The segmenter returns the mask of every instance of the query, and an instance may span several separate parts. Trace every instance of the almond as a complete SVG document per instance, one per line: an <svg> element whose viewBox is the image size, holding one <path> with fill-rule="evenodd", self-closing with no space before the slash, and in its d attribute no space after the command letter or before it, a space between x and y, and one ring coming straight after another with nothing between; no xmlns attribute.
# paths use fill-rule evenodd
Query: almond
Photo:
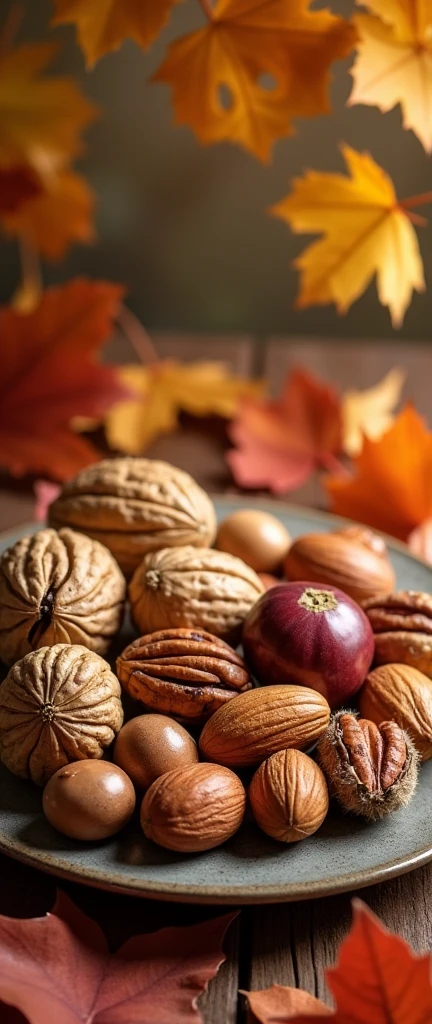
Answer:
<svg viewBox="0 0 432 1024"><path fill-rule="evenodd" d="M307 581L331 584L339 588L357 601L361 601L377 594L387 594L394 588L395 576L389 560L384 540L365 527L353 526L342 530L329 533L309 534L299 537L291 547L285 560L284 569L287 579L291 581Z"/></svg>

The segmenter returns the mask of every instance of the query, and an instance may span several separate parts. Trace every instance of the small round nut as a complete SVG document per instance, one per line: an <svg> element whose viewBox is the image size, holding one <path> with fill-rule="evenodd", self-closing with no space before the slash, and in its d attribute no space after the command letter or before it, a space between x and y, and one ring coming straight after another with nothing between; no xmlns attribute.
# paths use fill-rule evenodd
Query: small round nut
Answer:
<svg viewBox="0 0 432 1024"><path fill-rule="evenodd" d="M378 725L384 721L393 720L406 732L413 742L423 761L432 758L432 679L411 666L395 663L379 666L369 673L359 695L359 708L361 716L374 722Z"/></svg>
<svg viewBox="0 0 432 1024"><path fill-rule="evenodd" d="M184 767L199 760L198 750L195 740L179 723L165 715L153 714L145 714L131 719L120 730L115 743L113 755L114 762L127 774L137 788L144 790L148 789L155 779L168 772L180 767Z"/></svg>
<svg viewBox="0 0 432 1024"><path fill-rule="evenodd" d="M267 759L254 774L249 789L249 798L253 813L259 827L268 835L282 842L288 843L300 841L312 834L320 827L328 812L329 800L326 780L319 766L303 752L292 749L277 752Z"/></svg>
<svg viewBox="0 0 432 1024"><path fill-rule="evenodd" d="M257 572L268 573L272 574L281 570L283 561L286 556L290 546L291 538L284 524L274 515L262 510L241 508L230 514L219 526L215 544L216 548L240 558Z"/></svg>
<svg viewBox="0 0 432 1024"><path fill-rule="evenodd" d="M307 581L330 584L339 588L358 602L376 594L386 594L393 589L395 582L395 574L388 557L385 541L366 527L354 526L328 533L307 534L300 537L292 544L284 563L284 569L287 579L291 581Z"/></svg>
<svg viewBox="0 0 432 1024"><path fill-rule="evenodd" d="M246 803L246 794L240 779L228 769L217 765L200 763L168 772L153 782L144 797L141 809L141 825L146 836L167 849L182 852L199 852L217 847L230 838L239 828L243 820Z"/></svg>

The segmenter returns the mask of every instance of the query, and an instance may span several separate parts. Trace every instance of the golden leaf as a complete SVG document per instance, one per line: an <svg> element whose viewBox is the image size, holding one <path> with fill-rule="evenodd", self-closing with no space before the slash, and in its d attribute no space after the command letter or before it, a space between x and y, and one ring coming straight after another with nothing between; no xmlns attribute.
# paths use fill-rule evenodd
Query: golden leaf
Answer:
<svg viewBox="0 0 432 1024"><path fill-rule="evenodd" d="M53 25L71 23L75 24L79 43L85 54L88 66L92 66L105 54L119 48L126 38L130 38L145 49L151 44L167 22L172 8L180 0L102 0L54 0L55 14L52 21Z"/></svg>
<svg viewBox="0 0 432 1024"><path fill-rule="evenodd" d="M188 124L203 144L227 140L236 142L263 160L268 160L274 140L292 133L290 119L295 116L311 116L329 111L328 87L330 66L335 59L347 56L357 38L353 26L327 10L311 11L307 0L219 0L206 27L183 37L171 44L167 56L152 79L171 84L177 124ZM270 84L262 80L264 75L271 76Z"/></svg>
<svg viewBox="0 0 432 1024"><path fill-rule="evenodd" d="M271 213L287 222L295 233L323 233L323 238L309 245L295 261L295 265L301 272L301 285L297 303L298 308L334 302L339 313L344 313L363 292L376 273L379 302L389 308L393 326L400 326L414 290L424 291L423 267L416 236L408 213L398 202L391 179L369 154L358 152L345 145L342 152L351 176L308 171L302 179L295 179L293 193L271 208Z"/></svg>
<svg viewBox="0 0 432 1024"><path fill-rule="evenodd" d="M13 214L6 215L3 220L3 227L6 233L13 236L24 235L41 254L50 259L55 260L63 256L73 242L88 243L93 241L95 236L92 218L95 198L92 190L83 177L71 171L64 171L50 179L47 190L37 197L26 202Z"/></svg>
<svg viewBox="0 0 432 1024"><path fill-rule="evenodd" d="M136 392L140 396L138 400L126 400L115 405L106 418L105 423L107 438L111 447L130 454L141 454L159 434L171 432L176 428L180 409L197 416L215 414L228 418L235 414L240 397L256 397L262 393L262 383L249 381L232 376L225 364L217 362L196 362L182 365L173 361L163 361L149 367L131 365L119 369L119 377L125 386Z"/></svg>
<svg viewBox="0 0 432 1024"><path fill-rule="evenodd" d="M373 440L379 439L385 431L389 429L394 419L394 409L400 400L402 389L406 375L402 369L395 367L375 386L362 391L350 390L345 393L342 400L343 446L346 453L351 456L355 456L361 451L364 435Z"/></svg>
<svg viewBox="0 0 432 1024"><path fill-rule="evenodd" d="M413 130L427 152L432 152L432 0L360 0L372 13L359 15L355 20L359 35L358 54L352 72L354 84L348 103L374 105L385 113L400 103L404 128Z"/></svg>

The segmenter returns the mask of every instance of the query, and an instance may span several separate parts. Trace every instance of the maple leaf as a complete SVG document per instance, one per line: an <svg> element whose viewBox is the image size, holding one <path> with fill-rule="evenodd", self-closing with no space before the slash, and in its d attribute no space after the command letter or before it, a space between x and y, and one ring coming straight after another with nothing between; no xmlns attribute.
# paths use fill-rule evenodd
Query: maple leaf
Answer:
<svg viewBox="0 0 432 1024"><path fill-rule="evenodd" d="M350 390L344 393L342 401L343 435L343 446L346 453L351 456L357 455L362 450L364 435L373 440L379 439L382 435L391 425L394 419L394 408L399 402L406 374L403 370L395 367L376 385L368 389L360 391Z"/></svg>
<svg viewBox="0 0 432 1024"><path fill-rule="evenodd" d="M307 247L294 263L301 273L301 286L296 308L304 308L314 304L323 305L334 302L339 313L345 313L351 305L364 291L376 273L379 302L389 307L393 326L400 326L414 289L419 292L425 290L423 268L416 235L411 222L412 215L398 202L391 179L369 154L357 152L344 144L342 152L351 176L308 171L303 179L295 179L293 193L271 208L271 213L287 222L295 233L323 233L323 238Z"/></svg>
<svg viewBox="0 0 432 1024"><path fill-rule="evenodd" d="M51 178L45 191L41 195L22 204L16 212L3 218L3 229L9 235L27 237L32 245L44 256L52 260L61 258L73 242L88 243L94 240L94 229L92 220L95 197L92 190L83 177L72 171L65 170Z"/></svg>
<svg viewBox="0 0 432 1024"><path fill-rule="evenodd" d="M372 13L359 15L354 20L359 33L358 54L352 72L354 84L348 105L361 104L376 106L385 113L400 102L404 128L413 130L427 152L432 152L432 0L359 0Z"/></svg>
<svg viewBox="0 0 432 1024"><path fill-rule="evenodd" d="M75 474L81 467L98 458L98 452L85 438L77 436L70 428L70 420L76 415L101 416L112 403L128 394L113 368L99 365L97 359L100 349L111 333L113 321L123 290L119 285L75 279L61 287L47 289L34 313L21 315L8 308L0 309L0 344L2 355L0 374L0 438L1 464L18 476L28 471L46 473L58 479L64 479Z"/></svg>
<svg viewBox="0 0 432 1024"><path fill-rule="evenodd" d="M44 178L64 166L67 161L82 151L80 133L97 115L97 107L86 99L72 80L66 77L55 76L44 78L40 75L51 62L57 50L57 46L50 43L21 45L14 50L0 54L0 167L7 168L17 164L27 164Z"/></svg>
<svg viewBox="0 0 432 1024"><path fill-rule="evenodd" d="M85 54L88 67L92 67L105 54L119 48L125 38L131 38L143 48L149 47L167 22L172 8L179 0L140 0L106 0L101 4L99 0L55 0L55 14L52 20L52 25L57 25L71 23L75 24L79 43Z"/></svg>
<svg viewBox="0 0 432 1024"><path fill-rule="evenodd" d="M315 1019L332 1016L332 1011L319 1000L305 991L280 985L274 985L267 989L248 992L241 990L248 1000L249 1013L252 1018L253 1024L257 1021L261 1024L276 1024L287 1021L309 1014L313 1015Z"/></svg>
<svg viewBox="0 0 432 1024"><path fill-rule="evenodd" d="M13 212L19 209L21 205L39 194L42 188L39 181L28 167L22 167L18 166L7 170L0 169L0 215Z"/></svg>
<svg viewBox="0 0 432 1024"><path fill-rule="evenodd" d="M22 920L0 916L0 998L17 1008L26 1015L30 1024L45 1024L56 1021L64 1024L127 1024L198 1024L203 1020L196 1006L196 1001L225 958L220 948L224 935L235 914L229 914L191 927L167 928L155 933L131 938L114 954L110 955L105 937L97 924L86 916L61 892L53 911L42 918Z"/></svg>
<svg viewBox="0 0 432 1024"><path fill-rule="evenodd" d="M311 11L307 0L218 0L205 27L179 39L170 45L166 58L151 79L172 85L176 123L189 125L203 144L230 140L238 143L264 161L268 159L274 140L292 133L290 118L297 116L312 116L329 111L328 89L330 67L333 61L347 55L353 47L356 36L353 26L327 10ZM273 88L267 88L261 76L272 75Z"/></svg>
<svg viewBox="0 0 432 1024"><path fill-rule="evenodd" d="M258 1020L263 1024L312 1024L326 1016L330 1024L414 1024L429 1024L432 1017L431 955L416 956L405 941L389 932L362 901L353 899L353 924L349 935L341 947L337 967L326 972L328 983L336 1002L336 1011L330 1012L320 1001L314 1000L317 1006L297 1005L298 992L290 987L285 989L286 1006L284 1011L284 986L278 986L276 1016L273 989L247 994Z"/></svg>
<svg viewBox="0 0 432 1024"><path fill-rule="evenodd" d="M390 429L377 442L365 438L362 450L354 461L354 474L328 477L325 481L325 486L329 494L333 511L386 532L404 541L415 527L432 515L432 436L421 418L409 404L399 415Z"/></svg>
<svg viewBox="0 0 432 1024"><path fill-rule="evenodd" d="M340 453L342 444L340 401L334 390L302 370L296 369L287 377L281 397L276 400L258 401L246 400L242 402L236 419L230 427L230 436L237 449L228 452L226 456L236 481L241 487L258 488L267 487L276 493L283 493L301 486L316 468L331 468L337 465L336 455Z"/></svg>
<svg viewBox="0 0 432 1024"><path fill-rule="evenodd" d="M234 416L242 396L258 396L262 391L262 384L232 376L227 366L220 362L196 362L182 365L174 361L166 360L147 367L133 365L120 368L119 375L125 386L136 392L139 397L115 405L105 417L106 436L111 447L129 454L141 454L159 434L173 432L178 424L179 411L186 411L195 416L214 414L227 418Z"/></svg>

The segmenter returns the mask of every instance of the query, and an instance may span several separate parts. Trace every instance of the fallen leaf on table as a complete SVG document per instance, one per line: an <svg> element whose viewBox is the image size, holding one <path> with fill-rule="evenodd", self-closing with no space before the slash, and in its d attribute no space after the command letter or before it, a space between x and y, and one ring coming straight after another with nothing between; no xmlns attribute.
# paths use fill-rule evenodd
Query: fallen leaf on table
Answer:
<svg viewBox="0 0 432 1024"><path fill-rule="evenodd" d="M55 14L52 20L53 25L72 23L76 26L78 41L85 54L88 67L92 67L104 54L118 49L126 38L130 38L144 48L148 48L167 22L172 8L180 0L122 0L105 0L102 5L99 0L54 0Z"/></svg>
<svg viewBox="0 0 432 1024"><path fill-rule="evenodd" d="M52 177L44 193L22 204L16 212L3 218L3 228L8 235L26 237L42 255L52 260L62 258L72 243L91 243L95 237L93 218L95 195L83 177L72 171L66 170Z"/></svg>
<svg viewBox="0 0 432 1024"><path fill-rule="evenodd" d="M394 328L401 326L414 289L420 292L425 289L423 268L417 237L410 219L412 215L398 202L391 179L369 154L357 152L344 144L342 151L350 176L308 171L303 178L296 179L291 194L270 209L272 214L287 222L295 233L320 233L324 237L309 245L295 261L294 266L301 271L300 290L296 304L297 308L335 303L338 313L345 313L356 299L363 293L376 274L378 297L382 305L388 306Z"/></svg>
<svg viewBox="0 0 432 1024"><path fill-rule="evenodd" d="M230 437L236 448L228 452L226 456L236 482L242 487L253 488L268 488L278 495L297 488L318 468L334 468L338 465L337 458L342 449L342 426L340 400L334 390L299 368L293 371L287 378L280 398L276 400L244 400L230 429Z"/></svg>
<svg viewBox="0 0 432 1024"><path fill-rule="evenodd" d="M398 416L389 430L377 442L365 438L361 453L354 459L353 473L345 476L333 476L325 480L325 486L330 496L332 511L356 520L386 532L404 541L415 527L432 516L432 433L427 428L423 420L411 406L407 406Z"/></svg>
<svg viewBox="0 0 432 1024"><path fill-rule="evenodd" d="M403 370L395 367L376 385L363 391L350 390L344 393L342 401L343 436L344 451L351 456L357 455L362 450L364 435L373 440L379 439L382 435L391 425L394 419L394 409L399 402L406 375Z"/></svg>
<svg viewBox="0 0 432 1024"><path fill-rule="evenodd" d="M41 191L42 187L39 181L30 168L23 166L16 166L9 169L0 169L0 215L17 211L21 206L24 203L38 195Z"/></svg>
<svg viewBox="0 0 432 1024"><path fill-rule="evenodd" d="M72 79L58 76L42 77L43 72L52 61L57 51L57 45L50 43L37 44L25 44L0 55L0 167L8 168L18 164L27 164L44 178L57 171L70 159L82 151L81 132L96 116L97 108L84 97Z"/></svg>
<svg viewBox="0 0 432 1024"><path fill-rule="evenodd" d="M414 555L432 564L432 517L423 522L417 527L412 532L409 536L407 542L410 549Z"/></svg>
<svg viewBox="0 0 432 1024"><path fill-rule="evenodd" d="M338 966L326 972L328 983L336 1003L336 1011L324 1013L325 1005L316 1000L316 1007L295 1008L299 990L277 986L277 1012L271 1016L272 1004L270 1000L268 1013L257 1014L258 1020L264 1024L312 1024L326 1016L330 1024L428 1024L432 1019L431 955L417 956L403 939L389 932L362 901L353 899L353 922L349 935L340 947ZM258 999L258 1008L265 1008L266 991L248 994L248 998ZM283 1008L284 990L286 994L286 1009Z"/></svg>
<svg viewBox="0 0 432 1024"><path fill-rule="evenodd" d="M180 411L188 412L195 416L214 414L227 418L233 417L243 396L258 396L263 390L263 384L233 376L229 368L223 362L200 362L181 364L168 359L147 367L131 365L119 369L119 376L124 385L138 394L139 398L127 400L116 405L110 410L105 419L106 436L111 447L129 454L141 454L158 435L176 430Z"/></svg>
<svg viewBox="0 0 432 1024"><path fill-rule="evenodd" d="M76 416L101 417L110 405L129 394L114 368L100 365L98 361L100 350L111 334L114 320L123 292L122 288L116 284L75 279L63 286L46 290L34 312L26 315L19 314L9 308L0 309L0 334L2 355L0 369L0 463L17 476L27 472L43 473L62 480L74 475L79 469L98 458L98 451L85 439L70 430L70 420Z"/></svg>
<svg viewBox="0 0 432 1024"><path fill-rule="evenodd" d="M359 15L354 20L359 33L358 54L351 72L354 80L353 90L348 101L348 105L361 104L376 106L382 111L387 112L400 102L404 128L413 130L428 153L432 151L432 127L431 108L432 86L432 6L430 0L410 0L406 3L399 0L361 0L361 4L371 12Z"/></svg>
<svg viewBox="0 0 432 1024"><path fill-rule="evenodd" d="M328 93L331 63L349 54L357 36L351 24L327 10L310 11L308 0L230 0L218 0L205 27L179 39L170 45L165 59L151 79L172 86L176 123L190 125L200 142L205 144L227 140L238 143L264 161L269 159L272 146L276 139L292 134L291 118L330 112ZM265 75L272 76L267 82L262 80Z"/></svg>
<svg viewBox="0 0 432 1024"><path fill-rule="evenodd" d="M235 914L230 914L190 927L164 929L158 932L131 938L112 956L102 931L96 923L88 918L63 894L59 894L54 910L44 917L24 920L0 916L0 998L18 1008L26 1015L30 1024L127 1024L198 1024L203 1021L195 1002L225 959L221 946L224 935Z"/></svg>
<svg viewBox="0 0 432 1024"><path fill-rule="evenodd" d="M280 1021L288 1021L293 1018L297 1018L301 1015L310 1014L316 1019L332 1016L332 1011L319 1000L305 991L280 985L274 985L267 989L241 993L247 996L249 1012L249 1024L276 1024Z"/></svg>

